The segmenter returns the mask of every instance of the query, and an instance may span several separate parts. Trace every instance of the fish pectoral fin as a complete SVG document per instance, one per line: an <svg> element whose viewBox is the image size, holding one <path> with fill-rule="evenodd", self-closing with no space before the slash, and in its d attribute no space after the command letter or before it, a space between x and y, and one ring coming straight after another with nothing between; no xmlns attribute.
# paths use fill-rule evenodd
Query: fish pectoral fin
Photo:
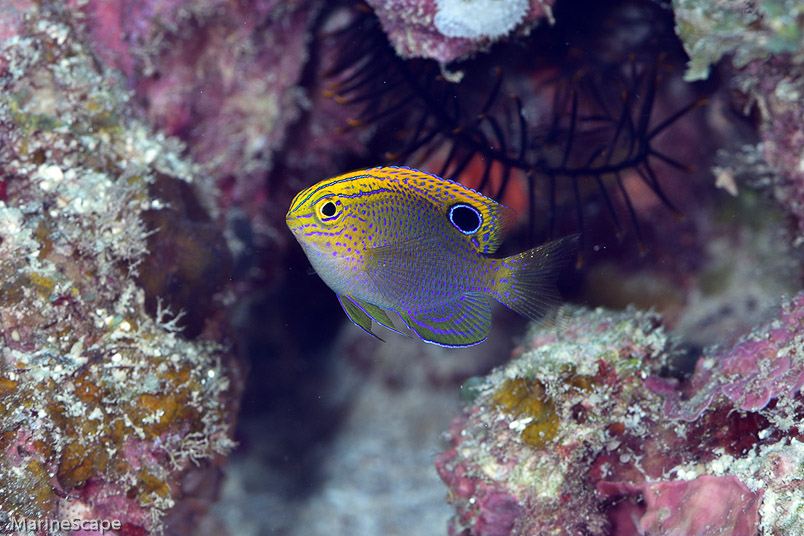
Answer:
<svg viewBox="0 0 804 536"><path fill-rule="evenodd" d="M421 278L425 274L438 272L440 264L444 262L445 250L438 236L430 236L396 241L384 246L369 249L366 253L366 262L368 273L378 289L392 299L396 296L396 291L402 287L409 286L410 282Z"/></svg>
<svg viewBox="0 0 804 536"><path fill-rule="evenodd" d="M367 249L369 263L389 262L401 258L405 259L412 258L427 258L430 256L421 254L433 251L443 251L442 238L435 234L429 236L425 235L393 241L386 245Z"/></svg>
<svg viewBox="0 0 804 536"><path fill-rule="evenodd" d="M371 329L372 317L362 309L348 296L338 294L337 297L343 309L350 320L352 322L370 335L384 342L384 340L372 332Z"/></svg>
<svg viewBox="0 0 804 536"><path fill-rule="evenodd" d="M478 293L468 293L453 300L425 308L408 311L400 311L399 314L409 329L415 332L424 341L442 346L455 348L471 346L482 342L486 339L491 326L491 307L485 295Z"/></svg>
<svg viewBox="0 0 804 536"><path fill-rule="evenodd" d="M411 336L398 330L395 326L393 322L384 309L378 306L359 299L352 296L345 297L350 300L374 321L386 328L398 334L407 337Z"/></svg>

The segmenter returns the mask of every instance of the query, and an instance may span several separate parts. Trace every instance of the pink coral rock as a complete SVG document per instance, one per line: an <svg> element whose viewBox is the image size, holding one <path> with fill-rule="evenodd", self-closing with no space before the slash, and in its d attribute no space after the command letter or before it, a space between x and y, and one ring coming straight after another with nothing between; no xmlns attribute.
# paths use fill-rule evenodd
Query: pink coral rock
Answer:
<svg viewBox="0 0 804 536"><path fill-rule="evenodd" d="M505 37L519 28L526 28L536 22L552 17L550 9L553 1L529 0L367 0L381 21L385 31L400 57L421 57L434 59L443 64L465 58L488 47L490 43Z"/></svg>
<svg viewBox="0 0 804 536"><path fill-rule="evenodd" d="M636 486L619 483L601 482L597 487L603 496L614 498L628 496L641 497L645 507L630 511L636 519L635 529L638 534L676 536L754 536L759 518L759 507L763 491L751 492L743 482L732 476L719 477L704 475L691 480L665 481L646 483Z"/></svg>
<svg viewBox="0 0 804 536"><path fill-rule="evenodd" d="M574 311L559 332L547 328L530 333L523 354L486 377L471 405L450 426L450 448L439 457L435 467L450 490L449 501L456 509L449 528L452 534L530 534L622 536L650 535L699 536L801 533L804 528L804 493L799 484L804 477L804 447L798 428L804 408L800 390L804 292L783 306L777 319L758 327L734 347L708 350L701 359L704 364L683 387L655 375L674 352L674 340L665 333L657 316L638 312Z"/></svg>
<svg viewBox="0 0 804 536"><path fill-rule="evenodd" d="M698 361L694 375L682 391L665 391L667 395L666 412L673 417L695 420L720 395L725 395L741 410L756 411L765 407L772 399L793 396L804 384L804 357L799 347L799 339L804 331L802 324L804 317L804 295L800 294L782 307L780 317L758 328L754 335L729 348L719 350ZM657 389L662 389L657 383L650 384Z"/></svg>
<svg viewBox="0 0 804 536"><path fill-rule="evenodd" d="M0 81L0 170L3 185L0 206L0 512L1 521L60 522L99 518L122 523L121 535L163 534L166 526L177 533L192 533L212 499L223 455L234 445L230 438L239 396L239 367L228 348L215 342L226 328L219 324L194 340L186 339L162 300L152 316L145 308L145 293L134 276L144 276L149 237L161 232L145 228L144 212L164 209L165 201L150 190L159 177L169 177L193 191L194 166L180 156L176 143L152 131L132 113L129 91L99 63L71 25L70 14L44 2L24 15L16 36L0 43L6 70ZM36 534L56 534L64 531L32 529ZM218 310L215 300L206 297L207 304Z"/></svg>
<svg viewBox="0 0 804 536"><path fill-rule="evenodd" d="M646 485L643 494L647 510L638 525L641 532L647 534L665 534L669 536L751 536L755 534L758 518L758 507L762 494L761 490L755 493L750 491L741 481L734 477L717 477L705 475L690 481L678 481L654 483Z"/></svg>

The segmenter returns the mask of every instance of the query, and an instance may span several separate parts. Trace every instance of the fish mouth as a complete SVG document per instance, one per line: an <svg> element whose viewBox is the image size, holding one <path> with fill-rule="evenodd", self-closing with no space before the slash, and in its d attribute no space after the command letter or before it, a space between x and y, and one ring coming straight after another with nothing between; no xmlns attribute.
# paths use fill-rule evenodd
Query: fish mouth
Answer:
<svg viewBox="0 0 804 536"><path fill-rule="evenodd" d="M291 210L286 215L285 222L290 231L298 238L302 233L304 228L309 228L313 214L300 214L296 211Z"/></svg>
<svg viewBox="0 0 804 536"><path fill-rule="evenodd" d="M303 194L308 191L306 189L295 196L290 205L285 218L286 224L291 231L296 235L298 230L302 225L306 218L302 207L301 201Z"/></svg>
<svg viewBox="0 0 804 536"><path fill-rule="evenodd" d="M290 211L286 215L285 221L287 226L291 232L296 233L300 224L297 216Z"/></svg>

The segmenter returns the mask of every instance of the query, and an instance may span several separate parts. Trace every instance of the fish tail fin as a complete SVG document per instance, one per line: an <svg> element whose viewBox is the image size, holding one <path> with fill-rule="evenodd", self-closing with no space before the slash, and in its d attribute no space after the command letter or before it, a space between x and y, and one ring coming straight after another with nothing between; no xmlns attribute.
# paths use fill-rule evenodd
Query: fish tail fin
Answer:
<svg viewBox="0 0 804 536"><path fill-rule="evenodd" d="M556 285L556 281L562 268L568 264L576 254L579 236L577 234L544 244L535 248L501 260L502 267L497 273L493 290L491 296L522 316L534 321L542 320L559 306L560 298Z"/></svg>

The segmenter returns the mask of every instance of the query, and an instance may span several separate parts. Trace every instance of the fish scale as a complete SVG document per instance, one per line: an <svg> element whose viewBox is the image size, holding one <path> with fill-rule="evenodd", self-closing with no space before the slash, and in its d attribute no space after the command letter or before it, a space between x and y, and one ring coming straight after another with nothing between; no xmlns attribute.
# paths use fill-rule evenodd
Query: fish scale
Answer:
<svg viewBox="0 0 804 536"><path fill-rule="evenodd" d="M379 167L348 173L322 181L299 193L291 204L286 221L317 273L336 294L348 317L357 325L372 335L372 321L400 334L386 312L392 311L399 316L407 328L427 342L449 347L465 347L485 341L491 325L490 297L534 321L542 317L558 302L555 281L559 270L575 253L577 237L568 237L504 259L491 258L515 221L514 211L462 185L419 170L399 167Z"/></svg>

